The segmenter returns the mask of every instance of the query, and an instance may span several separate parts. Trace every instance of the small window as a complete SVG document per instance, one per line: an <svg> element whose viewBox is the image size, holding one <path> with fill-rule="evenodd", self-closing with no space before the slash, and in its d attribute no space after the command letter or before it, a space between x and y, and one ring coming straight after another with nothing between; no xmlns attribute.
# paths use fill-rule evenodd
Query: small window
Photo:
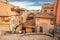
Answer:
<svg viewBox="0 0 60 40"><path fill-rule="evenodd" d="M50 13L50 15L53 15L53 10L51 10Z"/></svg>
<svg viewBox="0 0 60 40"><path fill-rule="evenodd" d="M1 21L4 22L9 22L9 18L7 17L1 17Z"/></svg>
<svg viewBox="0 0 60 40"><path fill-rule="evenodd" d="M27 21L28 20L34 19L34 17L27 17Z"/></svg>
<svg viewBox="0 0 60 40"><path fill-rule="evenodd" d="M20 9L16 9L16 12L19 13L20 13Z"/></svg>
<svg viewBox="0 0 60 40"><path fill-rule="evenodd" d="M51 11L53 11L52 9Z"/></svg>
<svg viewBox="0 0 60 40"><path fill-rule="evenodd" d="M1 17L1 20L4 21L5 21L5 17Z"/></svg>
<svg viewBox="0 0 60 40"><path fill-rule="evenodd" d="M44 12L47 12L47 10L44 10Z"/></svg>
<svg viewBox="0 0 60 40"><path fill-rule="evenodd" d="M14 8L11 8L11 11L15 11Z"/></svg>

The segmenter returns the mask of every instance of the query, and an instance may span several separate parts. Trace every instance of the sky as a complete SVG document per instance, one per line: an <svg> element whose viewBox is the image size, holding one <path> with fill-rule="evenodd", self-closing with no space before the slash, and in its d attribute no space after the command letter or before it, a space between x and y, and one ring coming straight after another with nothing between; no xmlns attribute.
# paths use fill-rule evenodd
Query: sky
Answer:
<svg viewBox="0 0 60 40"><path fill-rule="evenodd" d="M10 3L17 6L28 9L29 10L37 10L41 9L42 5L45 3L49 3L53 4L54 2L54 0L10 0Z"/></svg>

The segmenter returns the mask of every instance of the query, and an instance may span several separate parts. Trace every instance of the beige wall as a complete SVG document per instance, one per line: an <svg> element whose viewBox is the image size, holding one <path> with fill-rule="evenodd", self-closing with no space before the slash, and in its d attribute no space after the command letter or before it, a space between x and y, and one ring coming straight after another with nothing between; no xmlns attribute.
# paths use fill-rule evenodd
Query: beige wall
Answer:
<svg viewBox="0 0 60 40"><path fill-rule="evenodd" d="M0 30L5 31L12 31L10 29L10 25L8 24L3 24L5 25L1 24L0 25Z"/></svg>
<svg viewBox="0 0 60 40"><path fill-rule="evenodd" d="M9 18L9 23L8 25L7 22L5 22L1 21L1 17L0 19L0 23L4 23L1 25L0 26L0 30L6 31L5 30L9 31L9 27L12 32L12 25L13 21L10 19L12 16L15 17L14 22L15 23L18 25L19 24L18 21L19 20L18 16L16 16L18 13L14 11L11 11L11 8L16 7L10 4L6 4L5 2L0 2L0 16L3 16L7 18L5 19ZM6 17L7 16L9 17Z"/></svg>
<svg viewBox="0 0 60 40"><path fill-rule="evenodd" d="M13 28L12 30L12 24L20 25L19 24L19 16L11 16L10 19L10 27L12 32ZM12 17L13 19L14 20L11 19ZM17 28L17 30L18 30L18 29Z"/></svg>
<svg viewBox="0 0 60 40"><path fill-rule="evenodd" d="M14 24L15 22L18 26L19 24L19 16L15 16Z"/></svg>
<svg viewBox="0 0 60 40"><path fill-rule="evenodd" d="M0 16L8 16L15 14L13 13L14 14L11 13L11 9L13 6L14 5L3 3L5 2L0 2Z"/></svg>
<svg viewBox="0 0 60 40"><path fill-rule="evenodd" d="M49 29L53 29L54 27L55 26L50 24L50 19L44 18L36 18L36 26L39 32L40 25L41 26L42 26L44 31L47 31L48 33Z"/></svg>
<svg viewBox="0 0 60 40"><path fill-rule="evenodd" d="M0 17L0 30L5 31L11 31L10 28L10 24L9 17L4 17L3 20L1 18L3 17ZM5 21L9 20L8 21L8 22Z"/></svg>
<svg viewBox="0 0 60 40"><path fill-rule="evenodd" d="M31 33L32 31L32 29L31 28L27 28L26 26L26 31L27 33Z"/></svg>
<svg viewBox="0 0 60 40"><path fill-rule="evenodd" d="M50 24L50 19L48 19L40 18L39 21L43 23L47 23Z"/></svg>

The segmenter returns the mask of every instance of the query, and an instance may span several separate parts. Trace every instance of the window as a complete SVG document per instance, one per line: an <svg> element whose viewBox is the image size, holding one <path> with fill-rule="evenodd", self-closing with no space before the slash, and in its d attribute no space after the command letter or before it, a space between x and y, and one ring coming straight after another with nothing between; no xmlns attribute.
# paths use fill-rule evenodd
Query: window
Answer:
<svg viewBox="0 0 60 40"><path fill-rule="evenodd" d="M4 21L5 21L5 17L1 17L1 20Z"/></svg>
<svg viewBox="0 0 60 40"><path fill-rule="evenodd" d="M52 9L51 11L53 11Z"/></svg>
<svg viewBox="0 0 60 40"><path fill-rule="evenodd" d="M47 12L47 10L44 10L44 12Z"/></svg>
<svg viewBox="0 0 60 40"><path fill-rule="evenodd" d="M20 9L16 9L16 12L19 13L20 13Z"/></svg>
<svg viewBox="0 0 60 40"><path fill-rule="evenodd" d="M29 17L28 15L27 20L30 20L35 18L33 17Z"/></svg>
<svg viewBox="0 0 60 40"><path fill-rule="evenodd" d="M53 15L53 10L51 10L50 15Z"/></svg>
<svg viewBox="0 0 60 40"><path fill-rule="evenodd" d="M1 17L1 21L4 22L9 22L9 18L7 17Z"/></svg>
<svg viewBox="0 0 60 40"><path fill-rule="evenodd" d="M5 19L5 22L9 22L9 18L7 16Z"/></svg>
<svg viewBox="0 0 60 40"><path fill-rule="evenodd" d="M15 11L14 8L11 8L11 11Z"/></svg>

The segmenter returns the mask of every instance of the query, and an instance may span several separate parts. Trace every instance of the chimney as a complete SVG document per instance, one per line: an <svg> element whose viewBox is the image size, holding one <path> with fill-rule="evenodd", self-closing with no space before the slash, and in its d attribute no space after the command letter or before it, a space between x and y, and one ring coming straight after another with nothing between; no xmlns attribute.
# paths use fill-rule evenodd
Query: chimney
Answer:
<svg viewBox="0 0 60 40"><path fill-rule="evenodd" d="M6 0L6 3L9 3L9 0Z"/></svg>

